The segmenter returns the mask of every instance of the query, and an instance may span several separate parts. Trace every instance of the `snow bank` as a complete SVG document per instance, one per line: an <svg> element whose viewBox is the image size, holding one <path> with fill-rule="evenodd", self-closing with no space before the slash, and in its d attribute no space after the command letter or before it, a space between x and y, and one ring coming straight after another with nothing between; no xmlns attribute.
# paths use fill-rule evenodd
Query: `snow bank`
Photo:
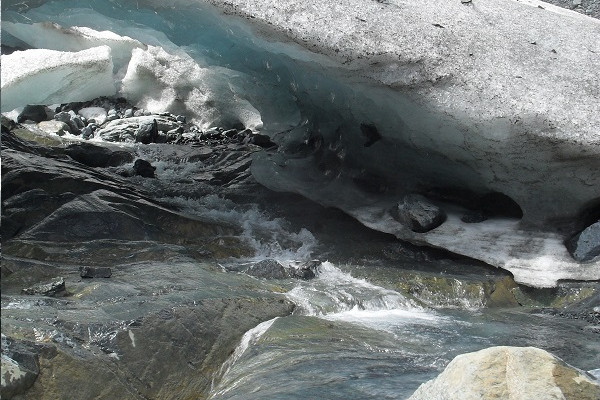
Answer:
<svg viewBox="0 0 600 400"><path fill-rule="evenodd" d="M50 104L89 100L96 97L114 95L116 91L113 79L113 66L110 46L100 46L77 52L65 52L41 49L35 49L15 52L9 55L1 55L2 66L1 71L1 111L9 111L28 104Z"/></svg>

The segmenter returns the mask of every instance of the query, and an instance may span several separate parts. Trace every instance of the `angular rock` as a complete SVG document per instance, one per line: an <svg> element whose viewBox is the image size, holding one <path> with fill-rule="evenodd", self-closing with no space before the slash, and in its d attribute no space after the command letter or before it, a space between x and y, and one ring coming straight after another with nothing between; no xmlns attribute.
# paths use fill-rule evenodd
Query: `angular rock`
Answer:
<svg viewBox="0 0 600 400"><path fill-rule="evenodd" d="M23 289L21 293L28 295L34 295L55 296L59 294L64 292L66 289L64 278L59 277L48 283L35 285L28 288Z"/></svg>
<svg viewBox="0 0 600 400"><path fill-rule="evenodd" d="M575 260L582 262L586 262L594 260L596 257L600 256L600 221L597 221L569 240L566 244L569 251Z"/></svg>
<svg viewBox="0 0 600 400"><path fill-rule="evenodd" d="M93 267L85 266L79 268L81 278L110 278L112 274L111 268L107 267Z"/></svg>
<svg viewBox="0 0 600 400"><path fill-rule="evenodd" d="M141 159L137 159L134 163L133 169L135 174L144 177L149 178L153 178L155 177L155 173L156 167L152 166L148 161Z"/></svg>
<svg viewBox="0 0 600 400"><path fill-rule="evenodd" d="M443 223L446 219L446 215L444 211L430 202L423 196L415 194L409 194L404 197L402 201L397 204L391 211L392 216L398 221L414 232L423 233L434 229Z"/></svg>
<svg viewBox="0 0 600 400"><path fill-rule="evenodd" d="M595 400L600 398L600 388L598 382L582 371L570 366L546 351L532 347L517 347L499 346L457 356L438 377L421 385L408 400L430 400L434 399L453 400L508 399L562 399Z"/></svg>
<svg viewBox="0 0 600 400"><path fill-rule="evenodd" d="M289 277L288 273L284 266L276 260L272 259L265 259L247 268L244 272L249 275L260 278L271 279L284 279Z"/></svg>
<svg viewBox="0 0 600 400"><path fill-rule="evenodd" d="M141 123L135 133L135 138L136 142L140 142L144 144L154 143L158 135L158 127L157 123L155 119L154 120Z"/></svg>

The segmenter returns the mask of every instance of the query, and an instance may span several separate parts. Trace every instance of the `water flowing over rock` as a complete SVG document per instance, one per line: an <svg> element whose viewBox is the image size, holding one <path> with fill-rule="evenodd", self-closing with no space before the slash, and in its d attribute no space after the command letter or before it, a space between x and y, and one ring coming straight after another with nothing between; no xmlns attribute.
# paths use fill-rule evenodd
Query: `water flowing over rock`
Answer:
<svg viewBox="0 0 600 400"><path fill-rule="evenodd" d="M597 381L584 372L572 367L545 351L537 348L493 347L476 352L457 356L437 378L424 384L411 396L409 400L475 400L493 398L510 400L540 398L546 399L593 400L600 397L600 386Z"/></svg>

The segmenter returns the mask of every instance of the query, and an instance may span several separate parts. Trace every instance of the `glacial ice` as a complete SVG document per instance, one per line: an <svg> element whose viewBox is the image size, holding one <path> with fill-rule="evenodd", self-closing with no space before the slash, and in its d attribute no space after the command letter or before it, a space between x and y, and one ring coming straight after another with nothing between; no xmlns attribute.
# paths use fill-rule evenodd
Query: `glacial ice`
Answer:
<svg viewBox="0 0 600 400"><path fill-rule="evenodd" d="M96 97L114 95L116 91L113 79L113 68L110 46L99 46L77 52L65 52L42 49L33 49L22 51L17 51L8 55L2 55L1 81L1 111L9 111L28 104L49 104L88 100Z"/></svg>
<svg viewBox="0 0 600 400"><path fill-rule="evenodd" d="M178 54L169 54L162 47L149 46L146 50L134 49L126 74L122 82L122 95L142 108L154 112L168 111L188 115L193 120L205 128L213 126L231 126L240 122L246 127L255 130L262 128L260 113L244 97L244 93L236 88L234 82L237 74L224 68L202 68L188 55L182 52Z"/></svg>
<svg viewBox="0 0 600 400"><path fill-rule="evenodd" d="M560 279L600 279L600 261L579 265L566 252L563 242L584 209L597 205L600 193L599 85L596 72L600 63L600 22L532 0L521 2L506 0L468 4L424 0L419 2L346 0L292 0L284 2L264 0L184 0L170 1L140 0L137 5L155 10L129 14L132 20L117 20L128 4L97 0L94 10L83 9L73 0L47 3L26 13L31 22L53 21L64 26L86 26L101 31L107 29L149 46L134 48L120 94L136 100L139 106L154 111L188 113L205 127L238 122L271 135L280 146L277 154L257 156L252 169L258 181L275 190L297 192L320 203L344 210L368 226L416 243L444 248L511 270L520 282L536 286L550 286ZM450 217L440 227L421 235L401 229L389 216L389 208L407 193L421 193L443 207ZM523 210L522 220L493 219L470 225L459 220L469 201L489 193L501 193L513 199ZM360 125L375 126L381 139L369 144ZM226 16L206 5L207 1L230 15Z"/></svg>
<svg viewBox="0 0 600 400"><path fill-rule="evenodd" d="M54 22L47 22L28 24L7 21L2 23L2 29L11 35L32 48L75 52L103 45L110 46L115 73L128 65L131 58L131 53L134 48L146 48L142 43L126 36L121 36L109 31L99 31L86 27L75 26L68 28L64 28Z"/></svg>

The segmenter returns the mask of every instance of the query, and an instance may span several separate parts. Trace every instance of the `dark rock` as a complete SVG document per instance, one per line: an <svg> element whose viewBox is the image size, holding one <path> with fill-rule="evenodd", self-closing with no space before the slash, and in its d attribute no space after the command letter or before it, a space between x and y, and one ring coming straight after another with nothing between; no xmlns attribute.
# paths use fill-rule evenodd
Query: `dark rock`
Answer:
<svg viewBox="0 0 600 400"><path fill-rule="evenodd" d="M134 158L132 154L126 151L112 151L106 147L94 145L90 143L78 143L71 145L65 149L65 153L75 160L90 167L115 167L127 163L132 162Z"/></svg>
<svg viewBox="0 0 600 400"><path fill-rule="evenodd" d="M134 163L133 169L135 174L136 175L148 178L153 178L155 177L155 173L156 167L152 166L148 161L141 159L137 159Z"/></svg>
<svg viewBox="0 0 600 400"><path fill-rule="evenodd" d="M300 265L291 265L289 276L293 278L308 280L315 278L318 267L321 263L319 260L312 260L300 264Z"/></svg>
<svg viewBox="0 0 600 400"><path fill-rule="evenodd" d="M177 115L176 120L177 122L184 123L185 125L186 121L186 117L182 115Z"/></svg>
<svg viewBox="0 0 600 400"><path fill-rule="evenodd" d="M262 134L252 134L249 139L249 143L265 148L270 148L278 146L271 140L270 136Z"/></svg>
<svg viewBox="0 0 600 400"><path fill-rule="evenodd" d="M54 120L62 122L68 125L69 129L72 134L76 135L80 134L80 129L84 126L79 116L72 110L68 111L61 111L54 116Z"/></svg>
<svg viewBox="0 0 600 400"><path fill-rule="evenodd" d="M523 211L517 202L507 195L499 192L493 192L486 194L479 199L479 207L487 217L504 217L521 219L523 216Z"/></svg>
<svg viewBox="0 0 600 400"><path fill-rule="evenodd" d="M156 119L153 119L152 122L141 123L135 133L135 141L145 144L154 143L158 135L158 127Z"/></svg>
<svg viewBox="0 0 600 400"><path fill-rule="evenodd" d="M91 267L85 266L79 268L81 278L110 278L112 274L111 268L107 267Z"/></svg>
<svg viewBox="0 0 600 400"><path fill-rule="evenodd" d="M402 201L397 204L391 211L392 216L399 222L414 232L422 233L427 232L441 225L446 219L446 215L444 211L435 205L431 203L423 196L415 194L409 194L404 197Z"/></svg>
<svg viewBox="0 0 600 400"><path fill-rule="evenodd" d="M62 293L66 290L64 278L60 277L55 279L49 283L35 285L28 288L23 289L21 293L28 295L34 295L55 296Z"/></svg>
<svg viewBox="0 0 600 400"><path fill-rule="evenodd" d="M488 219L487 218L483 212L479 211L473 211L466 214L461 217L461 221L465 222L466 223L479 223L484 221Z"/></svg>
<svg viewBox="0 0 600 400"><path fill-rule="evenodd" d="M23 111L19 114L17 118L17 122L20 123L30 120L38 123L44 121L48 119L48 113L49 109L43 105L28 105L24 107Z"/></svg>
<svg viewBox="0 0 600 400"><path fill-rule="evenodd" d="M369 147L381 139L382 137L378 131L377 127L373 124L369 124L361 123L360 127L362 134L366 137L367 141L364 143L364 147Z"/></svg>
<svg viewBox="0 0 600 400"><path fill-rule="evenodd" d="M574 259L580 262L586 262L594 260L596 257L600 256L600 220L599 220L586 228L566 242L567 248Z"/></svg>
<svg viewBox="0 0 600 400"><path fill-rule="evenodd" d="M85 139L89 139L93 137L94 135L95 128L98 126L92 123L93 124L91 124L85 127L81 130L82 137Z"/></svg>
<svg viewBox="0 0 600 400"><path fill-rule="evenodd" d="M15 236L19 231L21 229L22 225L15 221L11 218L5 215L1 215L1 224L0 228L1 236L2 240L6 240L11 238Z"/></svg>
<svg viewBox="0 0 600 400"><path fill-rule="evenodd" d="M256 277L268 279L284 279L289 277L288 273L283 265L277 261L273 259L265 259L247 268L244 272L249 275Z"/></svg>

